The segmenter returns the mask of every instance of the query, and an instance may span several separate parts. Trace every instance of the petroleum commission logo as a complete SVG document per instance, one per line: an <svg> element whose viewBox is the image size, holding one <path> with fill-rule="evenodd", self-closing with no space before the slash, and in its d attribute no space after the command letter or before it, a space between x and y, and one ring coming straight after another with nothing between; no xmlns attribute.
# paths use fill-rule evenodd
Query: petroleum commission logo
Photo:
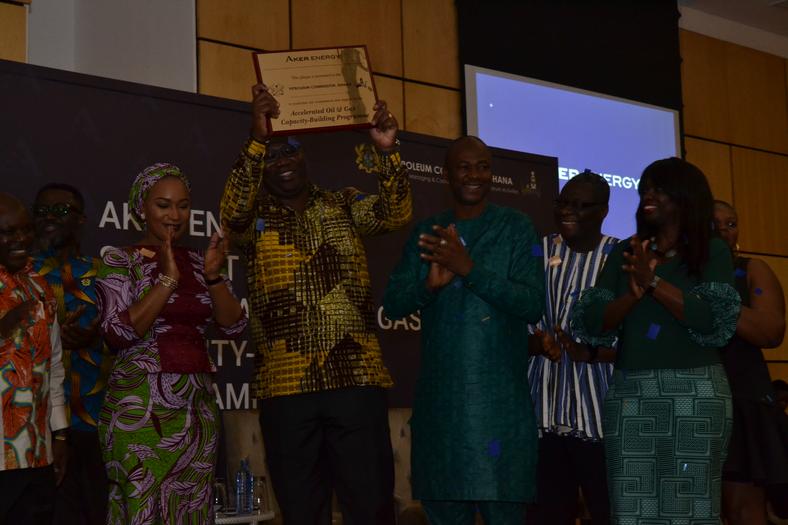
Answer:
<svg viewBox="0 0 788 525"><path fill-rule="evenodd" d="M372 144L360 144L355 147L356 157L356 164L358 169L369 174L375 173L379 170L380 162L379 155Z"/></svg>

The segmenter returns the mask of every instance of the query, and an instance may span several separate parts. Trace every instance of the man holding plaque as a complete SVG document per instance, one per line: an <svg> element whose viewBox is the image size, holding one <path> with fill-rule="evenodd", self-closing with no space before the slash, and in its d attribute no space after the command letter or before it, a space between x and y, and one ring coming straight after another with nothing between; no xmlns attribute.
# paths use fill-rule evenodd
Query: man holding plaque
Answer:
<svg viewBox="0 0 788 525"><path fill-rule="evenodd" d="M369 195L352 188L332 192L313 185L305 174L305 153L293 139L272 138L270 119L279 117L278 104L265 85L253 86L252 130L226 184L220 207L223 225L239 236L247 261L252 330L258 353L256 364L256 395L260 400L260 420L273 487L286 524L331 524L331 491L336 490L346 524L394 524L393 469L385 388L392 385L375 333L375 314L366 259L361 237L391 231L407 224L413 212L410 185L398 151L397 122L382 100L375 105L370 134L373 143L361 155L379 175L379 194Z"/></svg>
<svg viewBox="0 0 788 525"><path fill-rule="evenodd" d="M526 374L528 361L527 323L541 318L544 302L544 275L540 260L532 255L532 246L538 242L531 220L515 209L496 206L486 201L492 184L491 152L479 138L466 136L455 141L448 149L444 169L453 200L452 208L418 223L406 245L401 259L390 278L383 301L386 315L394 320L420 310L422 323L421 366L410 424L412 431L412 482L414 499L420 499L432 525L473 525L477 509L487 525L521 525L525 519L525 504L534 499L537 443L537 433Z"/></svg>

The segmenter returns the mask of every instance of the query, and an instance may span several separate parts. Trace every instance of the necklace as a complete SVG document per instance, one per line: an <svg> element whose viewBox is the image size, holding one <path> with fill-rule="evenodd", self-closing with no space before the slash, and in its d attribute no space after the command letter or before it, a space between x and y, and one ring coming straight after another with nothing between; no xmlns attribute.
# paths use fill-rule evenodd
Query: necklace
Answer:
<svg viewBox="0 0 788 525"><path fill-rule="evenodd" d="M651 251L655 253L658 256L666 259L674 257L677 253L677 251L674 247L664 252L658 249L656 239L655 237L651 237L650 242L650 247Z"/></svg>

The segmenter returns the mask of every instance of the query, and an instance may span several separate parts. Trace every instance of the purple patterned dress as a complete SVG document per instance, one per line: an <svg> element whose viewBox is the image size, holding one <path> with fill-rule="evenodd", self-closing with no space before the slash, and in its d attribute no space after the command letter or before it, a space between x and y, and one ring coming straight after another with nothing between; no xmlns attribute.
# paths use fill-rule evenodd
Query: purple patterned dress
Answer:
<svg viewBox="0 0 788 525"><path fill-rule="evenodd" d="M184 248L174 247L176 261L181 277L177 288L145 336L139 338L131 325L128 308L147 294L159 273L157 246L135 247L108 250L104 256L96 285L102 330L109 346L117 355L109 380L105 402L100 415L99 428L105 465L110 483L108 524L204 524L213 522L212 489L217 447L217 413L211 375L214 370L206 349L205 334L208 327L216 324L213 319L211 298L204 281L202 255ZM237 336L246 327L246 316L229 328L219 328L226 336Z"/></svg>

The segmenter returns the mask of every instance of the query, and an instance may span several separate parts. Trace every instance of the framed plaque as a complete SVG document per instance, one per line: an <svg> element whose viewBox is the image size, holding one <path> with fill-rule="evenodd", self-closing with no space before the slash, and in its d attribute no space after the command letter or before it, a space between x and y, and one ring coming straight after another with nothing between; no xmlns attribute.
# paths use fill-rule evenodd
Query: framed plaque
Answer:
<svg viewBox="0 0 788 525"><path fill-rule="evenodd" d="M252 53L258 80L268 86L270 92L280 104L280 117L271 121L272 135L286 135L298 133L357 128L369 128L374 114L373 108L377 100L376 92L366 46L349 46L343 47Z"/></svg>

